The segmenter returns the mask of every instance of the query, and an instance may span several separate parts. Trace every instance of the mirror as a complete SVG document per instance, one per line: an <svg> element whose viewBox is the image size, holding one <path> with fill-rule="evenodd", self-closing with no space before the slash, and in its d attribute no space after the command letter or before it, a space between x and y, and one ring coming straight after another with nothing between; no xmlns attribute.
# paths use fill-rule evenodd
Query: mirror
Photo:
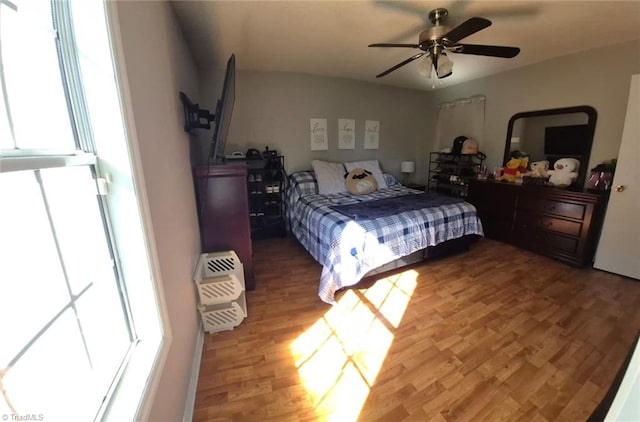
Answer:
<svg viewBox="0 0 640 422"><path fill-rule="evenodd" d="M570 188L582 191L589 161L597 117L597 112L593 107L587 106L570 107L517 113L509 121L504 156L503 166L507 162L514 152L518 151L529 157L529 163L548 159L551 170L556 160L562 158L575 158L580 161L580 165L575 183Z"/></svg>

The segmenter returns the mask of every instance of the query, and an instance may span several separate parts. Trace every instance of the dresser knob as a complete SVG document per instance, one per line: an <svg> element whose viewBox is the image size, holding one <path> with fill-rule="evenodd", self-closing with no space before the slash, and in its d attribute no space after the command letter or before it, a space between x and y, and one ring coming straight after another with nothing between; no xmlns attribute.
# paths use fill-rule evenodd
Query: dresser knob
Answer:
<svg viewBox="0 0 640 422"><path fill-rule="evenodd" d="M615 192L620 192L624 191L625 187L624 185L619 185L615 186Z"/></svg>

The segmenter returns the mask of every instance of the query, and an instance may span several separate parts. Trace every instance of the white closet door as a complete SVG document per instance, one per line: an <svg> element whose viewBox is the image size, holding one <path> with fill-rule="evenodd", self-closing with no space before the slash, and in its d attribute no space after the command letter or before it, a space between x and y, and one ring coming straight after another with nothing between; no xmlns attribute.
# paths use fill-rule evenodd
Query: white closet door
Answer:
<svg viewBox="0 0 640 422"><path fill-rule="evenodd" d="M632 79L626 116L618 159L609 202L602 232L595 259L594 267L607 271L634 278L640 279L640 165L640 99L640 75L633 75Z"/></svg>

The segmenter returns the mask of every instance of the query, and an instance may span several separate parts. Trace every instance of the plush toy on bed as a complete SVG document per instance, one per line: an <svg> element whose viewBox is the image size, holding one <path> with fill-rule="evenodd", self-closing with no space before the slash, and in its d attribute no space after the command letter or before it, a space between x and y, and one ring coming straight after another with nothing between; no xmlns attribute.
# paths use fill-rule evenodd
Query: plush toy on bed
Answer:
<svg viewBox="0 0 640 422"><path fill-rule="evenodd" d="M577 171L578 171L580 163L577 159L569 158L561 158L554 163L554 170L549 170L548 172L551 176L549 180L550 183L557 187L568 187L575 181L578 175Z"/></svg>
<svg viewBox="0 0 640 422"><path fill-rule="evenodd" d="M522 175L527 173L528 157L523 158L511 158L503 169L503 175L499 179L499 181L506 181L511 183L515 183L518 176Z"/></svg>
<svg viewBox="0 0 640 422"><path fill-rule="evenodd" d="M348 192L352 194L358 195L372 193L378 189L378 185L376 179L370 171L361 168L357 168L345 174L345 184Z"/></svg>
<svg viewBox="0 0 640 422"><path fill-rule="evenodd" d="M544 178L548 177L549 164L549 160L544 160L540 161L534 162L530 164L531 170L529 176L533 177Z"/></svg>

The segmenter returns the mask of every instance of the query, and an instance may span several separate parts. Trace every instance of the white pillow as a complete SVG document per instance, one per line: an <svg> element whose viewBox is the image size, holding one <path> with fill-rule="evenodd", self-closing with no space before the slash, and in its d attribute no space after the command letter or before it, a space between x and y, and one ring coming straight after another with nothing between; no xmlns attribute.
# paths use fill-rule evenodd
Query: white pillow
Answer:
<svg viewBox="0 0 640 422"><path fill-rule="evenodd" d="M324 194L341 193L347 191L345 183L345 170L342 163L334 163L317 160L313 160L312 165L318 184L318 194Z"/></svg>
<svg viewBox="0 0 640 422"><path fill-rule="evenodd" d="M367 170L371 172L376 180L379 189L383 189L388 187L386 181L380 168L379 162L376 160L368 160L370 161L348 162L344 164L347 172L351 172L357 168L361 168Z"/></svg>

